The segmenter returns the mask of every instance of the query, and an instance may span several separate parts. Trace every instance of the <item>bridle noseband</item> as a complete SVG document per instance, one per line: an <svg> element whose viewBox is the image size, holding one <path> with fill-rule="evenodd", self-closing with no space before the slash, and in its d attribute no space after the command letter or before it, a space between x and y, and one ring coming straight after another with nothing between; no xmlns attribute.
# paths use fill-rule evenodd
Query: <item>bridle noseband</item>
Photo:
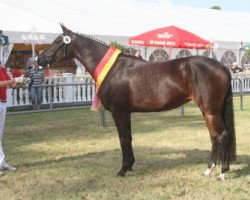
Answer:
<svg viewBox="0 0 250 200"><path fill-rule="evenodd" d="M61 44L58 45L53 52L48 52L48 54L46 56L46 60L50 62L51 62L54 55L63 47L65 47L65 49L64 53L63 58L66 58L66 54L68 45L70 44L72 40L70 36L58 35L62 37L63 37L63 42L62 40Z"/></svg>

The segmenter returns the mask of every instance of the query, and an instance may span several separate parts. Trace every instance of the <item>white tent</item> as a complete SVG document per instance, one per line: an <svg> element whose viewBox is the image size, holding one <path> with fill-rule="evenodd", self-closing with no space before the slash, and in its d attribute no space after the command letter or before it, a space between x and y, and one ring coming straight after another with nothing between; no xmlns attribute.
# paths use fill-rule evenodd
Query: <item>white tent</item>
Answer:
<svg viewBox="0 0 250 200"><path fill-rule="evenodd" d="M129 0L110 0L106 1L102 0L38 0L40 1L28 0L23 1L15 0L0 0L1 14L5 18L1 22L1 29L8 31L29 31L31 27L35 27L38 32L61 33L58 23L61 22L73 30L79 32L96 35L127 36L133 36L152 29L167 26L174 25L192 32L208 40L223 41L250 42L250 13L246 13L193 8L181 6L174 6L163 0L155 1Z"/></svg>
<svg viewBox="0 0 250 200"><path fill-rule="evenodd" d="M44 38L43 43L51 43L58 34L61 33L59 22L64 23L67 27L76 32L93 35L105 42L116 41L127 46L129 37L154 29L173 25L189 31L198 35L203 38L214 42L218 44L220 49L232 49L237 58L232 58L240 61L243 54L240 55L239 49L243 45L250 42L250 13L205 9L193 8L182 6L176 6L169 4L167 0L150 1L142 0L109 0L107 1L101 0L38 0L40 1L28 0L22 1L16 0L0 0L0 3L2 20L0 24L0 30L3 30L5 35L9 36L10 43L24 43L22 35L29 34L31 28L35 28L38 35L43 34ZM219 60L224 56L224 52L218 52ZM147 54L152 53L155 49L151 49Z"/></svg>

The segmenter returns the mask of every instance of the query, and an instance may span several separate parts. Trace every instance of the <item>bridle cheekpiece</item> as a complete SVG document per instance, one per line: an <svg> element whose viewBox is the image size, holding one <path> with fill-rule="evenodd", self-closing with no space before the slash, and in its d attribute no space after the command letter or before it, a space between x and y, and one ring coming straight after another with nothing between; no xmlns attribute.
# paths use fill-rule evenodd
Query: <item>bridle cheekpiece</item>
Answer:
<svg viewBox="0 0 250 200"><path fill-rule="evenodd" d="M66 53L68 45L72 42L72 40L70 36L66 35L67 36L62 35L58 35L61 36L63 38L62 43L56 47L56 48L53 52L49 52L49 55L46 56L48 61L50 61L48 62L52 61L52 57L63 47L65 47L64 56L65 59L66 57Z"/></svg>

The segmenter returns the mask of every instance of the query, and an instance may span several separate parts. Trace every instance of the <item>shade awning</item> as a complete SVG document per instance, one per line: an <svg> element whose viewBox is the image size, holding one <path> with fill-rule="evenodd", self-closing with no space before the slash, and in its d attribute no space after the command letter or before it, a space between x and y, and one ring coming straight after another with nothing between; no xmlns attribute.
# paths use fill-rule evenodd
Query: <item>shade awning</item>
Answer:
<svg viewBox="0 0 250 200"><path fill-rule="evenodd" d="M166 27L153 30L149 31L133 37L130 37L128 41L129 45L140 46L151 46L166 47L179 48L200 49L205 49L210 46L210 42L190 32L180 28L173 26L168 26L170 27Z"/></svg>

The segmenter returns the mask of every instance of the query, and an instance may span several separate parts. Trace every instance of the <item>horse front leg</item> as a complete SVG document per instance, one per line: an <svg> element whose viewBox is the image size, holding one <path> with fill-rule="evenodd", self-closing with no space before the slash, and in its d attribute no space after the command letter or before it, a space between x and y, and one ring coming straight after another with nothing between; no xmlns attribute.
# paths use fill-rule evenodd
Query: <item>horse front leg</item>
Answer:
<svg viewBox="0 0 250 200"><path fill-rule="evenodd" d="M132 147L132 143L131 126L131 115L129 112L125 112L117 111L116 112L112 112L112 116L114 120L118 131L122 153L123 159L122 166L121 170L116 174L119 176L125 176L126 172L128 171L132 171L132 167L135 161Z"/></svg>

